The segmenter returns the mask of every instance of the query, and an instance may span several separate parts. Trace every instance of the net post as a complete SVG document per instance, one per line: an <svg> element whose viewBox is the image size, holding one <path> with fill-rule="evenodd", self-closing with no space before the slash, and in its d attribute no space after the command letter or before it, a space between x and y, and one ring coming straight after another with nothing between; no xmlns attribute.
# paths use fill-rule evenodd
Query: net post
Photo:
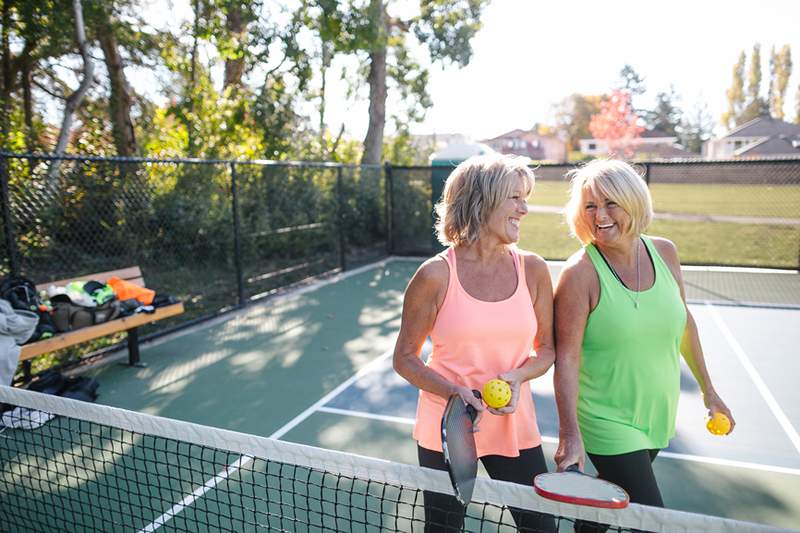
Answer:
<svg viewBox="0 0 800 533"><path fill-rule="evenodd" d="M13 221L10 208L10 200L8 168L8 157L4 154L0 154L0 204L2 204L2 211L3 223L7 252L8 250L8 261L9 273L17 277L20 273Z"/></svg>
<svg viewBox="0 0 800 533"><path fill-rule="evenodd" d="M336 206L337 228L338 237L339 259L339 265L342 272L346 270L347 266L346 261L346 238L344 224L343 189L343 168L340 163L337 167L336 180Z"/></svg>
<svg viewBox="0 0 800 533"><path fill-rule="evenodd" d="M646 162L644 164L643 162L644 172L644 177L643 175L644 180L648 187L649 189L650 183L650 164Z"/></svg>
<svg viewBox="0 0 800 533"><path fill-rule="evenodd" d="M241 246L240 235L241 229L240 225L237 174L235 161L229 162L231 181L232 215L234 246L234 261L236 274L237 290L237 305L242 308L245 304L244 281L241 253Z"/></svg>
<svg viewBox="0 0 800 533"><path fill-rule="evenodd" d="M394 251L393 232L393 222L392 218L393 208L393 176L392 165L388 162L386 162L383 168L384 176L384 183L386 230L387 233L386 248L387 255L392 255Z"/></svg>

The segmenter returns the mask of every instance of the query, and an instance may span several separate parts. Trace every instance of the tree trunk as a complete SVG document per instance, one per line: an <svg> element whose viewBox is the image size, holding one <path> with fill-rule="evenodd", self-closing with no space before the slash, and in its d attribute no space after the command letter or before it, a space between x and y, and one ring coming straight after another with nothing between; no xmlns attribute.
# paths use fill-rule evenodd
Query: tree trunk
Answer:
<svg viewBox="0 0 800 533"><path fill-rule="evenodd" d="M62 125L54 152L59 155L64 153L67 146L75 112L79 106L85 94L93 80L94 65L90 58L88 46L86 40L81 1L73 0L73 7L75 18L77 42L83 61L83 77L77 90L70 95L66 100ZM48 181L53 184L56 178L61 161L55 159L50 167L48 174Z"/></svg>
<svg viewBox="0 0 800 533"><path fill-rule="evenodd" d="M131 110L133 103L132 92L126 78L123 64L116 38L108 13L102 9L102 20L98 29L98 37L110 79L110 96L109 107L114 141L118 156L128 157L136 155L138 151L135 136L134 126L131 116Z"/></svg>
<svg viewBox="0 0 800 533"><path fill-rule="evenodd" d="M10 35L9 26L11 22L10 11L10 2L3 1L1 18L2 22L2 89L0 93L0 148L7 148L6 143L8 138L9 124L10 100L13 82L11 66Z"/></svg>
<svg viewBox="0 0 800 533"><path fill-rule="evenodd" d="M187 132L187 151L189 157L195 157L194 132L194 101L195 95L197 59L199 35L200 5L200 0L194 0L193 5L194 22L193 41L191 56L190 85L188 88L188 112L184 114Z"/></svg>
<svg viewBox="0 0 800 533"><path fill-rule="evenodd" d="M364 151L361 164L380 164L382 160L383 141L385 122L385 111L387 95L387 73L386 69L387 47L386 15L383 0L371 0L370 10L373 26L376 30L376 40L373 49L370 53L370 68L367 80L370 88L369 95L369 123L367 132L364 142Z"/></svg>
<svg viewBox="0 0 800 533"><path fill-rule="evenodd" d="M226 27L230 34L236 37L241 48L245 47L244 38L244 26L242 22L242 17L241 6L239 2L232 2L227 10L226 19ZM224 81L224 89L233 86L235 89L241 87L245 64L243 56L235 59L230 58L225 60Z"/></svg>
<svg viewBox="0 0 800 533"><path fill-rule="evenodd" d="M36 151L37 145L37 140L35 137L33 122L33 100L31 86L32 60L29 54L23 58L21 72L21 81L23 96L23 106L25 130L25 136L26 148L28 152L32 152Z"/></svg>

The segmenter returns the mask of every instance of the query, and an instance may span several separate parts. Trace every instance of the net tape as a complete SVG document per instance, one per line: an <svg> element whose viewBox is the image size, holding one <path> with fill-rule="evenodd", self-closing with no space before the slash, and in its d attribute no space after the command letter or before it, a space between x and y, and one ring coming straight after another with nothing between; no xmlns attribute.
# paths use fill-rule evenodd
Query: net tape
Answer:
<svg viewBox="0 0 800 533"><path fill-rule="evenodd" d="M70 523L70 530L108 531L123 528L140 531L174 531L267 529L286 531L423 531L424 525L422 490L453 494L447 473L383 460L292 443L18 389L0 386L0 403L59 415L37 429L5 429L0 436L0 524L16 524L17 530L44 531ZM554 502L538 497L532 488L478 477L465 525L467 531L514 531L509 507L550 514L571 525L575 519L614 525L615 530L742 532L783 530L755 524L633 504L622 510L597 509Z"/></svg>

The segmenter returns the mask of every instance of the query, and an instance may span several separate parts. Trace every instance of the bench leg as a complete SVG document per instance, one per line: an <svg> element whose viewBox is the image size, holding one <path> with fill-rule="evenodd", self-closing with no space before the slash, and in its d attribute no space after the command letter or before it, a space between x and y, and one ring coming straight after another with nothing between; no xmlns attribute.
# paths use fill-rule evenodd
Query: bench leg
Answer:
<svg viewBox="0 0 800 533"><path fill-rule="evenodd" d="M29 359L22 362L23 369L23 383L27 385L32 379L32 371L31 366L32 368L31 360Z"/></svg>
<svg viewBox="0 0 800 533"><path fill-rule="evenodd" d="M146 365L140 361L138 328L133 328L127 331L127 340L129 356L128 365L136 367L145 367Z"/></svg>

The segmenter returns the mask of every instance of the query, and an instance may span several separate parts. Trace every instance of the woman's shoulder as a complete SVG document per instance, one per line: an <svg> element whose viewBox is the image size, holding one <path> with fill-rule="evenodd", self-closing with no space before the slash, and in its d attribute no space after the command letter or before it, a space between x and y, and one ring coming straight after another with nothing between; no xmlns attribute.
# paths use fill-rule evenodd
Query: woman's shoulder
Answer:
<svg viewBox="0 0 800 533"><path fill-rule="evenodd" d="M434 285L447 284L449 277L449 266L443 255L436 255L423 262L418 268L412 280L427 285Z"/></svg>
<svg viewBox="0 0 800 533"><path fill-rule="evenodd" d="M669 239L662 237L648 235L647 237L652 243L655 248L664 261L670 266L675 267L679 267L679 258L676 245Z"/></svg>
<svg viewBox="0 0 800 533"><path fill-rule="evenodd" d="M558 281L558 286L563 286L567 284L583 284L591 282L597 278L595 268L588 253L585 248L581 248L570 256L564 263L559 274Z"/></svg>
<svg viewBox="0 0 800 533"><path fill-rule="evenodd" d="M534 252L518 248L516 248L516 253L523 258L526 270L532 268L536 269L547 268L547 264L544 258Z"/></svg>

